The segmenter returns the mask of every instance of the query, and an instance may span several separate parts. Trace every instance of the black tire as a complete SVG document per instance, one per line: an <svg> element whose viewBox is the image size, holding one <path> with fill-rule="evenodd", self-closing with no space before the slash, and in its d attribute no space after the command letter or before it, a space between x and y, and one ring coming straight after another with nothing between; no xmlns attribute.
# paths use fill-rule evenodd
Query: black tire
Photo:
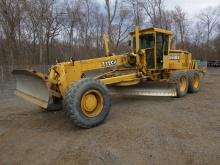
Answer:
<svg viewBox="0 0 220 165"><path fill-rule="evenodd" d="M178 98L183 97L187 94L189 86L188 76L186 72L180 71L176 71L172 73L170 79L170 83L175 84L176 91L177 95ZM181 82L183 79L185 83L184 86L184 90L181 86Z"/></svg>
<svg viewBox="0 0 220 165"><path fill-rule="evenodd" d="M67 115L69 116L71 120L73 120L76 125L82 128L90 128L96 126L100 124L104 121L108 114L110 109L111 103L111 98L108 91L107 87L99 81L94 79L88 78L83 78L71 86L66 92L63 99L64 103L64 107L67 111ZM89 91L93 91L93 90L101 94L102 100L102 107L100 112L95 116L91 117L86 114L82 107L82 99L87 92Z"/></svg>
<svg viewBox="0 0 220 165"><path fill-rule="evenodd" d="M188 92L192 93L196 93L199 92L200 88L200 83L201 83L199 71L195 70L191 71L188 72L189 82L189 88Z"/></svg>
<svg viewBox="0 0 220 165"><path fill-rule="evenodd" d="M63 106L62 99L54 97L50 99L49 103L47 108L42 108L43 110L48 111L58 111L63 109Z"/></svg>

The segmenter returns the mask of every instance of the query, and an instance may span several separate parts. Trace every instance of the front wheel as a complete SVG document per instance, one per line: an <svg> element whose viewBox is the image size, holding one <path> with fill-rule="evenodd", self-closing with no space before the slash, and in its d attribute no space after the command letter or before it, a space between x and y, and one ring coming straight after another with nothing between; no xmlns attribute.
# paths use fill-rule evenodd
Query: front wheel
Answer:
<svg viewBox="0 0 220 165"><path fill-rule="evenodd" d="M68 116L72 119L77 126L84 128L90 128L100 124L104 121L108 114L110 109L111 101L109 93L107 87L99 81L94 79L87 78L83 78L71 86L67 91L64 97L64 107L67 111Z"/></svg>

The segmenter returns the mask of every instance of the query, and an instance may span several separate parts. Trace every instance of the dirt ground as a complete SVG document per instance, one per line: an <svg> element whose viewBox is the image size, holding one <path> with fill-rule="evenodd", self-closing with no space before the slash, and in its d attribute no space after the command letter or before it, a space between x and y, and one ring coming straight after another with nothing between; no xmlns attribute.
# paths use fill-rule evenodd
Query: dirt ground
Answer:
<svg viewBox="0 0 220 165"><path fill-rule="evenodd" d="M46 112L35 106L15 97L1 98L0 117L0 165L19 164L29 165L32 164L72 164L77 164L81 165L94 164L118 165L123 164L148 164L152 165L167 164L179 165L183 164L208 165L220 165L220 69L210 69L203 82L201 91L197 94L189 94L185 97L180 99L167 97L122 97L117 96L112 99L112 106L111 111L105 123L92 129L80 129L73 125L66 116L64 111L52 112Z"/></svg>

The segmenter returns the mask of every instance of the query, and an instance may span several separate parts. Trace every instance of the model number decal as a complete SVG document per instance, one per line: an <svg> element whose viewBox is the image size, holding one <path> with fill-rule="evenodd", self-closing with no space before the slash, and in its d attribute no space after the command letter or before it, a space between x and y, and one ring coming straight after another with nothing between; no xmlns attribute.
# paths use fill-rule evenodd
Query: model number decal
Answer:
<svg viewBox="0 0 220 165"><path fill-rule="evenodd" d="M109 61L106 61L102 62L102 65L105 67L113 66L117 64L117 60L113 60Z"/></svg>
<svg viewBox="0 0 220 165"><path fill-rule="evenodd" d="M179 55L170 55L169 58L169 60L179 60L180 59Z"/></svg>

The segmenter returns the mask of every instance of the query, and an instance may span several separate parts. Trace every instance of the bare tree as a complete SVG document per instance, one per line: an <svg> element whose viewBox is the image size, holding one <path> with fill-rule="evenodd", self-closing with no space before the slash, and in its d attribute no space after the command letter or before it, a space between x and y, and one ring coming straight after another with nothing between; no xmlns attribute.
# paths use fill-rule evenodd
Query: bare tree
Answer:
<svg viewBox="0 0 220 165"><path fill-rule="evenodd" d="M125 0L124 3L126 3L128 7L129 8L130 8L133 15L133 17L131 15L131 19L132 18L134 18L134 22L133 22L135 26L141 26L143 22L142 11L142 7L141 7L143 3L143 0Z"/></svg>
<svg viewBox="0 0 220 165"><path fill-rule="evenodd" d="M18 0L1 0L0 3L0 13L1 17L0 17L2 25L3 32L6 39L7 48L6 52L9 51L6 55L8 54L9 57L12 65L14 64L14 59L15 53L19 54L19 49L17 49L17 47L16 38L18 37L20 41L20 37L21 35L20 32L21 14L21 7ZM7 60L7 55L6 58Z"/></svg>
<svg viewBox="0 0 220 165"><path fill-rule="evenodd" d="M187 14L179 6L172 10L165 8L168 1L162 0L106 0L104 5L92 0L67 0L63 1L57 0L0 0L0 63L12 65L19 64L49 64L53 63L55 58L67 59L69 55L76 57L76 59L89 58L102 55L103 51L103 33L107 31L109 35L111 50L117 53L127 50L127 41L129 37L129 32L133 29L134 25L142 26L143 28L152 26L175 30L177 36L177 44L182 48L186 48L196 54L200 59L220 58L219 42L220 30L220 7L214 7L205 9L200 12L196 19L190 22ZM103 6L106 9L103 11Z"/></svg>
<svg viewBox="0 0 220 165"><path fill-rule="evenodd" d="M207 8L203 10L202 10L198 16L199 20L201 24L204 28L206 35L207 50L209 50L210 46L210 40L212 36L220 21L220 15L219 8L212 7L208 7L210 8ZM209 52L206 52L206 57L207 59L207 54L209 54Z"/></svg>
<svg viewBox="0 0 220 165"><path fill-rule="evenodd" d="M131 30L133 26L133 24L130 20L131 17L132 19L132 16L130 10L123 9L123 7L120 7L120 9L119 13L117 17L117 24L114 25L114 33L115 47L114 49L116 52L120 44L121 43L126 39L128 38L129 34L129 33Z"/></svg>
<svg viewBox="0 0 220 165"><path fill-rule="evenodd" d="M175 35L180 37L180 42L181 48L185 49L185 44L184 44L186 37L187 39L188 26L189 28L188 23L188 22L186 14L182 9L182 8L177 6L171 13L172 13L172 17L174 24L174 28L177 33L177 34Z"/></svg>
<svg viewBox="0 0 220 165"><path fill-rule="evenodd" d="M111 45L113 43L112 38L112 24L116 16L118 5L118 0L115 0L113 5L110 4L114 2L111 0L105 0L105 8L107 13L107 17L108 27L107 27L108 29L108 33Z"/></svg>
<svg viewBox="0 0 220 165"><path fill-rule="evenodd" d="M28 16L30 19L33 32L33 40L34 44L38 43L39 45L39 56L40 61L38 61L42 64L45 63L49 64L49 45L50 39L54 33L54 29L56 32L57 28L58 27L54 27L55 25L56 16L54 16L54 3L56 3L52 0L41 0L31 1L25 0L24 3L25 4ZM47 58L43 59L44 55L43 54L44 50L44 46L46 43L46 57ZM53 34L52 32L53 30Z"/></svg>
<svg viewBox="0 0 220 165"><path fill-rule="evenodd" d="M105 18L103 14L100 14L99 10L96 10L95 21L96 25L95 29L96 27L96 55L99 56L100 56L101 52L102 54L103 42L103 35L105 31L105 26L106 26L105 22Z"/></svg>
<svg viewBox="0 0 220 165"><path fill-rule="evenodd" d="M162 22L163 17L164 5L164 0L145 0L144 2L143 0L142 6L149 19L150 22L153 27L158 27L162 28L164 27L163 24L163 20Z"/></svg>
<svg viewBox="0 0 220 165"><path fill-rule="evenodd" d="M79 24L81 17L81 12L80 7L81 9L81 3L78 1L72 1L64 4L65 6L64 13L64 18L63 25L65 30L68 34L69 41L68 41L70 52L70 54L75 54L74 51L73 46L75 45L76 47L76 43L74 43L74 37L75 39L74 32L75 30Z"/></svg>

